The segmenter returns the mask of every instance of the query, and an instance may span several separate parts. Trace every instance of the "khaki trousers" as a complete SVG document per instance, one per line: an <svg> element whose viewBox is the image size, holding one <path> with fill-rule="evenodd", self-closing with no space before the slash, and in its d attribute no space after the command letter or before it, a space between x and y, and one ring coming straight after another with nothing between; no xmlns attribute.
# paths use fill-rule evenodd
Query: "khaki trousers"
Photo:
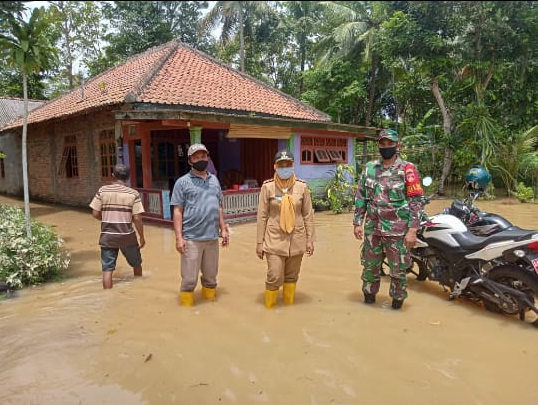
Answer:
<svg viewBox="0 0 538 405"><path fill-rule="evenodd" d="M181 284L180 291L192 291L196 288L199 271L201 271L201 284L208 288L217 288L217 280L219 256L219 239L208 241L186 241L186 251L181 256Z"/></svg>
<svg viewBox="0 0 538 405"><path fill-rule="evenodd" d="M266 284L266 289L271 290L277 290L285 283L297 283L303 256L304 254L288 257L265 253L268 266Z"/></svg>

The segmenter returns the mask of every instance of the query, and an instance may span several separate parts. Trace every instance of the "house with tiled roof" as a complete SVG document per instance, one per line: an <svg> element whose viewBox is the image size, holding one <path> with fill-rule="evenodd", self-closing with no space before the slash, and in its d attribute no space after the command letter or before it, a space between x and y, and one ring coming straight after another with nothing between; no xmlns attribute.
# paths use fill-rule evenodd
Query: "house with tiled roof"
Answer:
<svg viewBox="0 0 538 405"><path fill-rule="evenodd" d="M22 154L20 136L12 134L0 137L0 186L2 190L11 194L22 194L22 165L21 167ZM0 97L0 128L1 128L22 117L24 113L24 99L9 97ZM28 110L31 111L43 104L43 101L35 100L28 100ZM12 174L8 177L6 173Z"/></svg>
<svg viewBox="0 0 538 405"><path fill-rule="evenodd" d="M168 197L175 180L190 170L185 152L190 144L203 142L209 150L229 204L225 209L227 217L236 219L252 215L254 205L252 196L263 181L273 176L273 158L278 150L285 147L294 152L296 174L314 188L320 187L331 177L330 172L339 163L354 164L354 143L375 138L376 129L333 123L329 116L258 80L231 68L215 59L178 41L174 40L135 56L91 79L81 87L45 103L29 113L27 151L28 155L29 191L32 198L72 205L87 206L98 187L110 181L112 168L116 162L123 161L131 168L130 185L142 192L148 218L170 221ZM0 137L22 133L22 119L0 126ZM5 186L0 179L0 192L11 192Z"/></svg>
<svg viewBox="0 0 538 405"><path fill-rule="evenodd" d="M24 113L24 99L20 98L8 97L0 97L0 128L1 128L13 121L17 119L22 117ZM40 100L36 100L28 99L28 110L31 111L44 103L45 102Z"/></svg>

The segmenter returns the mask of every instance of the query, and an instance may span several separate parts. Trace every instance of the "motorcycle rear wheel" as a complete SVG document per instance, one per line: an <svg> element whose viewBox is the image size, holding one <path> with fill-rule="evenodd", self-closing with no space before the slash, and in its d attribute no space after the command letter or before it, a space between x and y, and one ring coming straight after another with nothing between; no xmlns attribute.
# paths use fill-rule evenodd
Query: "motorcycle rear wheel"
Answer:
<svg viewBox="0 0 538 405"><path fill-rule="evenodd" d="M505 285L518 290L526 294L535 306L538 299L538 277L537 277L523 269L509 266L501 266L490 271L488 278L491 280ZM485 304L486 309L497 312L501 311L507 313L495 305L492 309L492 305ZM531 307L525 307L523 311L529 311ZM510 315L514 315L513 313L509 313Z"/></svg>

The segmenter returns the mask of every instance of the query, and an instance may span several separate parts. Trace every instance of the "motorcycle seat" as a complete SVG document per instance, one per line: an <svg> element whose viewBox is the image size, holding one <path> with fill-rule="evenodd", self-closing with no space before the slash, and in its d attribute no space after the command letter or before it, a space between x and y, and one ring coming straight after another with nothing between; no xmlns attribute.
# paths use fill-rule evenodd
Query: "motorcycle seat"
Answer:
<svg viewBox="0 0 538 405"><path fill-rule="evenodd" d="M481 249L492 243L508 240L520 241L529 238L534 234L538 234L538 230L527 230L514 226L494 234L486 237L474 235L472 232L468 231L458 234L453 234L454 239L466 250Z"/></svg>

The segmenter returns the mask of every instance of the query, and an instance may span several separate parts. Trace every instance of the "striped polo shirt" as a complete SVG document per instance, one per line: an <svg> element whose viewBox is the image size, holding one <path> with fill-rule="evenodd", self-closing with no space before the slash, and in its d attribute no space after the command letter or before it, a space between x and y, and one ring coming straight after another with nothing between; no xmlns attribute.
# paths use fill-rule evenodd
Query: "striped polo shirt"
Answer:
<svg viewBox="0 0 538 405"><path fill-rule="evenodd" d="M132 223L133 214L140 214L145 211L138 191L119 183L113 183L113 184L102 186L97 192L89 206L94 210L101 211L101 233L99 242L101 246L113 248L123 247L137 245L138 243Z"/></svg>
<svg viewBox="0 0 538 405"><path fill-rule="evenodd" d="M170 204L176 206L183 207L183 238L187 240L200 241L218 240L219 232L219 209L222 203L222 191L217 177L208 172L205 181L202 177L197 176L191 171L178 179L174 186Z"/></svg>

